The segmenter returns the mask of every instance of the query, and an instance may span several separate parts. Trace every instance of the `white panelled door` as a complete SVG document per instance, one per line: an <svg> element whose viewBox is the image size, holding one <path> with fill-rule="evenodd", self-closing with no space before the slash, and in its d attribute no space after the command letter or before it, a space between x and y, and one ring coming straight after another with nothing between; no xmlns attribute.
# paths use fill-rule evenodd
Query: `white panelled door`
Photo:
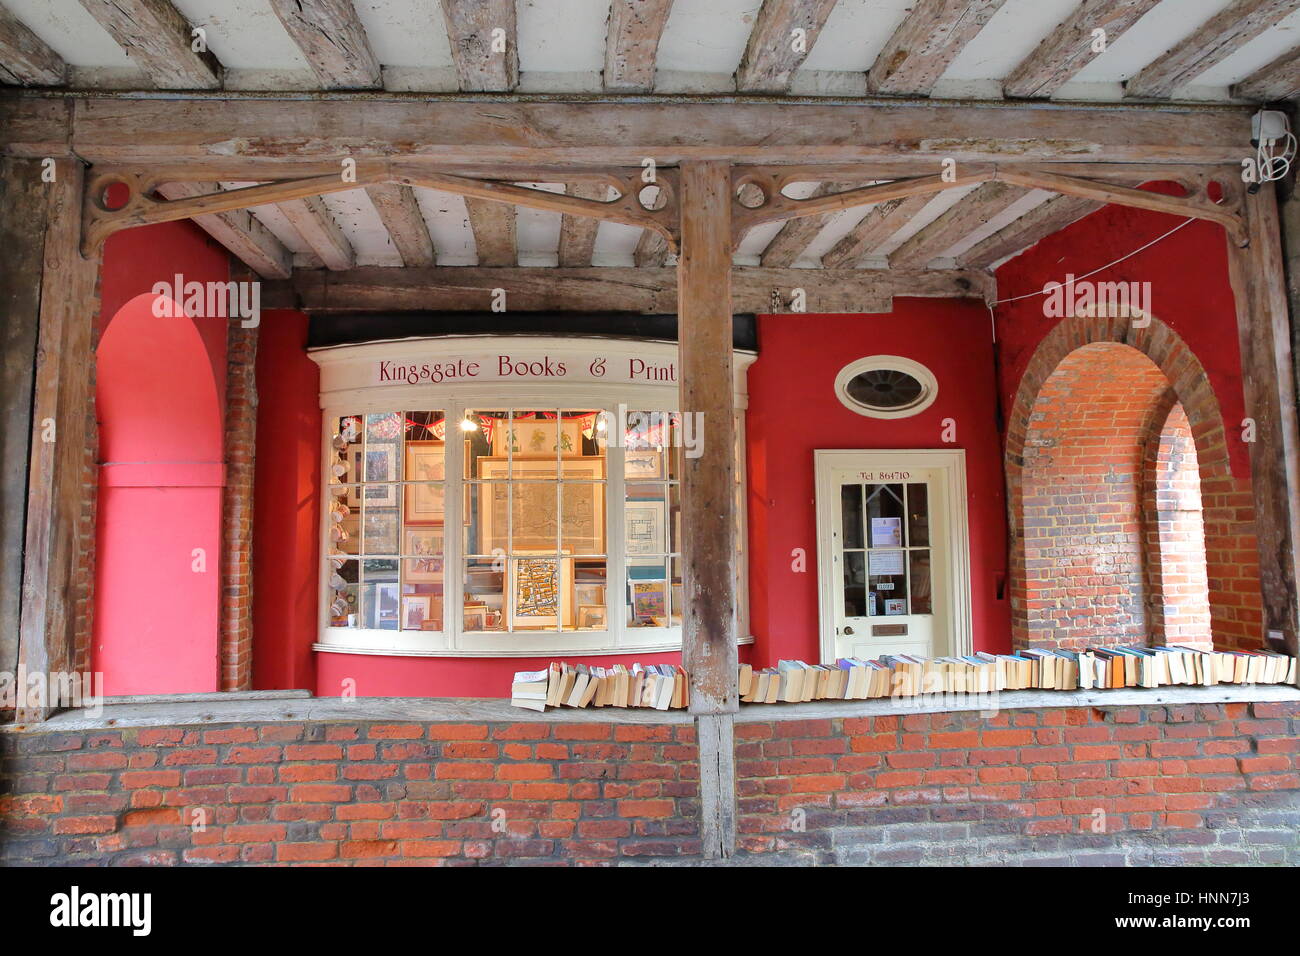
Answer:
<svg viewBox="0 0 1300 956"><path fill-rule="evenodd" d="M883 654L916 654L930 657L970 654L970 612L964 452L958 450L910 451L815 451L822 656L824 663L842 657L873 659Z"/></svg>

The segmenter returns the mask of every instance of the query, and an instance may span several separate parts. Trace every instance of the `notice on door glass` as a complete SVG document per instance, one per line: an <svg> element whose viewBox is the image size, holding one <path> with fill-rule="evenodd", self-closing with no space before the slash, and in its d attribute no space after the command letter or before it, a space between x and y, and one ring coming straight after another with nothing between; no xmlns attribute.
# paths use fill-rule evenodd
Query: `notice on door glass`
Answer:
<svg viewBox="0 0 1300 956"><path fill-rule="evenodd" d="M876 517L871 519L871 543L873 547L879 547L902 546L901 517Z"/></svg>
<svg viewBox="0 0 1300 956"><path fill-rule="evenodd" d="M904 574L906 552L891 550L887 551L869 551L869 572L871 576L900 575Z"/></svg>

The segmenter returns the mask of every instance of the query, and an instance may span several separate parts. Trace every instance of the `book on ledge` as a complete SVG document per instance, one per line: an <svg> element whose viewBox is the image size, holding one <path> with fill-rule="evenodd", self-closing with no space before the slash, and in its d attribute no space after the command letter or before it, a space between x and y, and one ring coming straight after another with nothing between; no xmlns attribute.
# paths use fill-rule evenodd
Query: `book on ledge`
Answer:
<svg viewBox="0 0 1300 956"><path fill-rule="evenodd" d="M876 659L840 658L833 664L809 664L797 659L780 659L775 667L757 668L749 664L739 664L737 687L742 703L795 703L822 700L860 700L944 694L984 695L1005 690L1095 690L1231 684L1297 684L1297 658L1270 651L1217 650L1179 645L1112 645L1071 649L1026 648L1010 655L979 652L972 655L929 658L911 654L882 655ZM629 707L662 710L687 708L690 700L690 677L680 665L591 665L551 662L546 670L515 673L511 697L512 705L539 711L552 707Z"/></svg>

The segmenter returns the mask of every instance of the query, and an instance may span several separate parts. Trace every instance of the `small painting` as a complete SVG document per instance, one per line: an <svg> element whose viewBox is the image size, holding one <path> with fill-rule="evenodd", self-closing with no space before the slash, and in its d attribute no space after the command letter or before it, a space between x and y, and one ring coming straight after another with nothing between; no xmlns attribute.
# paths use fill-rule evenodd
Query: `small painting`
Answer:
<svg viewBox="0 0 1300 956"><path fill-rule="evenodd" d="M430 620L432 612L432 595L408 595L402 597L402 610L401 627L405 630L425 630L425 623Z"/></svg>
<svg viewBox="0 0 1300 956"><path fill-rule="evenodd" d="M443 530L441 526L430 528L416 527L406 528L403 543L403 554L406 555L404 580L409 583L419 582L424 583L441 582L443 577L444 545Z"/></svg>

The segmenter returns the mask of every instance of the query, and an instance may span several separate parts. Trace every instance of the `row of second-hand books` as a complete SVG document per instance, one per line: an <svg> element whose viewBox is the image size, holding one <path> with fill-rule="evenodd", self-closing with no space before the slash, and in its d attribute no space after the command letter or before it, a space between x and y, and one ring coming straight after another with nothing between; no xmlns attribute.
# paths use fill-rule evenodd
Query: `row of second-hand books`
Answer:
<svg viewBox="0 0 1300 956"><path fill-rule="evenodd" d="M604 667L553 661L546 670L515 673L512 685L511 705L543 712L548 707L639 707L663 710L685 708L689 702L689 682L682 666L634 664L629 668L621 664Z"/></svg>
<svg viewBox="0 0 1300 956"><path fill-rule="evenodd" d="M865 699L940 693L986 694L997 691L1031 689L1065 690L1182 685L1297 683L1297 659L1280 654L1256 651L1211 651L1179 646L1117 646L1076 651L1029 649L1005 656L984 652L962 657L927 658L914 655L885 655L873 660L841 658L833 665L810 665L800 660L780 660L777 667L754 670L748 663L739 667L739 690L743 703L799 702L826 699Z"/></svg>

